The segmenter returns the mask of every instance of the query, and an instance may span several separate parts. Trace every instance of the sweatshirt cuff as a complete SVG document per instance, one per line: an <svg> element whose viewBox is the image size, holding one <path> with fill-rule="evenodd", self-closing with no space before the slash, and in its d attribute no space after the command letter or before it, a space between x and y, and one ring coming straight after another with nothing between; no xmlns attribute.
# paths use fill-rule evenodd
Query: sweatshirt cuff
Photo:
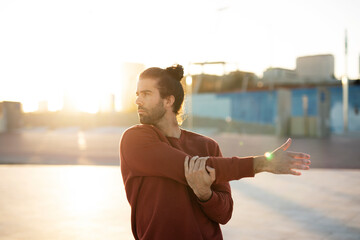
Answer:
<svg viewBox="0 0 360 240"><path fill-rule="evenodd" d="M201 201L198 197L197 200L200 205L202 205L202 207L207 208L215 206L218 204L218 196L215 191L212 190L212 194L209 200L205 201Z"/></svg>
<svg viewBox="0 0 360 240"><path fill-rule="evenodd" d="M256 157L251 157L250 160L250 164L249 162L250 166L250 173L248 177L254 177L255 175L254 162L254 158Z"/></svg>
<svg viewBox="0 0 360 240"><path fill-rule="evenodd" d="M252 156L250 157L243 158L239 157L232 157L234 158L238 161L239 161L240 166L241 167L237 168L238 172L237 175L242 177L235 179L237 180L241 178L249 177L253 177L255 176L254 163L254 157Z"/></svg>

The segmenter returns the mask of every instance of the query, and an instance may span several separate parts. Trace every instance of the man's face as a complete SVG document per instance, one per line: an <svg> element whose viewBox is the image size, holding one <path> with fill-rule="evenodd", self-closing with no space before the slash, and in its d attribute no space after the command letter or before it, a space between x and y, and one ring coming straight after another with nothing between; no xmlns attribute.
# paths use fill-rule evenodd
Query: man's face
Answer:
<svg viewBox="0 0 360 240"><path fill-rule="evenodd" d="M166 111L164 104L164 100L160 97L160 93L157 87L157 80L149 79L139 79L137 86L136 95L137 97L135 102L138 106L138 112L140 123L145 124L150 124L154 125L165 115Z"/></svg>

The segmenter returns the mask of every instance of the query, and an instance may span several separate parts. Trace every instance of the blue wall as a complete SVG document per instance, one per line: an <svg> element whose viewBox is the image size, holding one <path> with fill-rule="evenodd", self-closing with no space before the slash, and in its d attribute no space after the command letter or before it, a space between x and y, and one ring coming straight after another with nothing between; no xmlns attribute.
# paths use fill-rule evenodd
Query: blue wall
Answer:
<svg viewBox="0 0 360 240"><path fill-rule="evenodd" d="M229 98L223 98L219 97L219 94L197 94L192 96L192 111L195 116L204 117L214 118L219 119L225 119L225 118L230 116L231 118L231 99ZM189 99L185 99L185 110L186 112L189 108L188 103L189 105Z"/></svg>
<svg viewBox="0 0 360 240"><path fill-rule="evenodd" d="M294 89L291 91L292 95L291 102L291 115L294 117L304 116L303 102L302 98L304 97L302 96L307 96L308 100L308 116L317 116L318 109L317 108L317 89L315 88L312 88L308 89Z"/></svg>
<svg viewBox="0 0 360 240"><path fill-rule="evenodd" d="M331 125L331 132L338 133L343 133L343 114L342 87L332 87L328 89L330 89L331 95L331 109L330 113ZM348 113L349 131L352 132L356 131L360 131L360 86L349 86L349 106Z"/></svg>
<svg viewBox="0 0 360 240"><path fill-rule="evenodd" d="M274 91L270 92L252 92L238 93L218 94L219 98L226 98L231 100L231 118L235 120L245 122L252 123L271 124L275 124L277 108L277 92Z"/></svg>
<svg viewBox="0 0 360 240"><path fill-rule="evenodd" d="M193 115L196 116L216 118L221 119L225 119L229 117L234 120L251 123L268 124L276 125L277 109L277 99L278 95L276 91L261 91L257 92L234 93L218 94L199 94L193 95L192 102ZM291 100L291 115L295 117L304 116L302 98L305 94L308 98L308 116L318 116L317 88L305 88L303 89L295 89L291 90L292 95ZM332 133L343 133L342 92L342 86L329 87L331 98L330 123ZM360 86L349 86L349 132L360 131Z"/></svg>

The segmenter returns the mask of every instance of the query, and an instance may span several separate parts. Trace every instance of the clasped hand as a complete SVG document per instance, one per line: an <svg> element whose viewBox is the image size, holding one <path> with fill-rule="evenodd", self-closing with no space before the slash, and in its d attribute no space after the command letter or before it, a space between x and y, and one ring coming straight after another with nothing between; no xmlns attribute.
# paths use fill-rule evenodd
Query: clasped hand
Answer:
<svg viewBox="0 0 360 240"><path fill-rule="evenodd" d="M214 169L208 166L206 166L206 162L209 157L201 157L195 156L190 159L187 155L184 163L185 175L186 179L189 185L192 189L195 195L202 201L206 201L210 199L212 195L211 185L215 181L216 175Z"/></svg>

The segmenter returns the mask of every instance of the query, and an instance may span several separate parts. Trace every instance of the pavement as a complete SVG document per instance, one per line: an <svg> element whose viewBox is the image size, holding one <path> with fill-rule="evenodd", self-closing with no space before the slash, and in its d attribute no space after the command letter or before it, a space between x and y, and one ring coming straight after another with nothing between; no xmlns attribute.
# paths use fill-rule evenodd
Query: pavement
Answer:
<svg viewBox="0 0 360 240"><path fill-rule="evenodd" d="M133 239L130 224L130 209L124 190L118 160L118 142L122 133L125 128L106 128L83 131L77 128L50 130L40 128L23 130L17 133L7 134L0 134L0 207L0 240L85 239ZM277 175L266 173L257 174L254 178L246 178L231 183L234 205L233 218L222 227L224 239L243 239L247 240L264 239L343 239L347 240L360 239L360 194L359 137L335 136L328 139L316 139L294 138L290 150L308 152L312 157L312 169L303 172L301 176ZM204 134L208 133L218 141L224 156L237 155L243 156L260 154L275 148L286 140L264 135L241 135L226 133L217 133L201 130Z"/></svg>
<svg viewBox="0 0 360 240"><path fill-rule="evenodd" d="M133 239L130 224L130 207L127 201L123 186L119 167L114 166L30 165L0 165L0 240L26 240L71 239L75 240L104 239L110 240L121 239ZM360 240L360 170L313 169L308 171L303 171L303 175L299 177L261 173L252 178L247 178L231 183L234 202L234 210L232 218L226 225L222 226L224 239L235 240L240 239L247 240L264 239L271 240L290 239L339 240Z"/></svg>
<svg viewBox="0 0 360 240"><path fill-rule="evenodd" d="M75 127L69 127L50 130L45 128L38 128L26 129L13 133L0 134L0 164L21 164L90 165L119 165L118 149L121 136L126 127L107 127L85 130ZM326 139L310 138L293 138L292 144L288 151L305 152L311 155L312 163L312 168L360 169L360 135L352 136L332 136ZM227 133L219 133L211 129L197 129L194 131L204 134L213 138L218 142L224 156L242 156L261 155L268 151L271 151L283 144L287 138L278 138L272 135L258 135Z"/></svg>

